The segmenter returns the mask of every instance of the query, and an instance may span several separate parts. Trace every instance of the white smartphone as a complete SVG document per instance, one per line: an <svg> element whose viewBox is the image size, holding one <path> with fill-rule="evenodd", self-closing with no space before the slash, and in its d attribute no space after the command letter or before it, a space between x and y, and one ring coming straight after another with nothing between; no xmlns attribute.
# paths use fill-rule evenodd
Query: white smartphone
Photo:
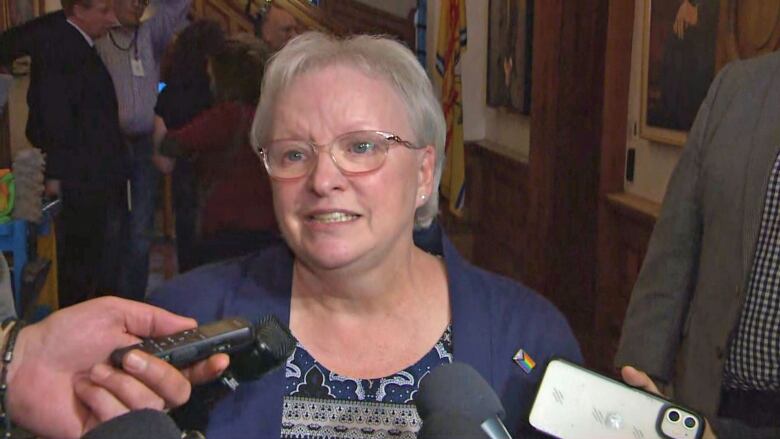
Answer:
<svg viewBox="0 0 780 439"><path fill-rule="evenodd" d="M657 396L612 379L562 359L553 359L548 365L539 387L529 418L530 424L538 430L561 439L591 439L595 438L612 439L700 439L704 430L703 418L691 410Z"/></svg>

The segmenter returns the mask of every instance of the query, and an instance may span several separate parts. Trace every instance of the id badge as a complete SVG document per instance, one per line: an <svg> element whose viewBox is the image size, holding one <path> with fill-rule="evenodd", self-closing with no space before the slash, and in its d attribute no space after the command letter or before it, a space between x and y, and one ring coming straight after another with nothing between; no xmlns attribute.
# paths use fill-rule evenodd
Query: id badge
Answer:
<svg viewBox="0 0 780 439"><path fill-rule="evenodd" d="M137 58L131 54L130 59L133 76L140 77L145 77L145 72L142 60L139 58Z"/></svg>

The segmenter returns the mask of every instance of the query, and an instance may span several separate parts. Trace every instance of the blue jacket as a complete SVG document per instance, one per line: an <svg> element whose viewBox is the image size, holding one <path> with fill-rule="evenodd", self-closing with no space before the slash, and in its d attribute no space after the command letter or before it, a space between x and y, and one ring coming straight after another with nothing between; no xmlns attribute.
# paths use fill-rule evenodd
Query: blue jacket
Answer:
<svg viewBox="0 0 780 439"><path fill-rule="evenodd" d="M506 424L510 431L521 433L529 431L528 413L546 364L554 355L580 363L581 355L578 345L565 319L553 305L534 292L512 280L478 269L462 259L448 239L442 236L439 243L448 274L452 313L453 355L455 360L470 364L489 382L501 399L507 413ZM247 257L200 268L177 278L166 284L151 297L152 303L180 314L193 317L202 323L228 316L242 316L253 321L269 313L289 324L293 253L281 243ZM283 367L268 374L259 381L242 384L238 390L218 402L211 413L207 435L208 439L271 438L280 436L285 377ZM511 359L518 349L524 349L537 364L528 374Z"/></svg>

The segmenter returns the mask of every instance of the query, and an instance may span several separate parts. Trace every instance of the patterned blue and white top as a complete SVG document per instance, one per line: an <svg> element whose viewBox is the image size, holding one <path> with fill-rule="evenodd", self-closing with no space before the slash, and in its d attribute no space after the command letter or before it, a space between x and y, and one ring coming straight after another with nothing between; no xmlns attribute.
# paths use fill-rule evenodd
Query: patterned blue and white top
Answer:
<svg viewBox="0 0 780 439"><path fill-rule="evenodd" d="M286 366L286 395L283 402L283 415L281 429L281 439L305 439L336 438L340 439L375 438L415 438L421 422L413 401L422 379L435 367L452 362L452 345L451 330L449 326L433 348L415 364L390 376L377 379L354 379L331 372L312 357L300 343L288 360Z"/></svg>

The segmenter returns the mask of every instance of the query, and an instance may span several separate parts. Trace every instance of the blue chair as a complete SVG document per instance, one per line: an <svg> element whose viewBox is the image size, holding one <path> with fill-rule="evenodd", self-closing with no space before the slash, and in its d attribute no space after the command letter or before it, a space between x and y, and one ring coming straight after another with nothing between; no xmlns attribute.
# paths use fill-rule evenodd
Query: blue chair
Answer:
<svg viewBox="0 0 780 439"><path fill-rule="evenodd" d="M22 313L21 307L22 299L21 295L22 289L22 277L23 270L28 261L27 228L27 222L23 220L12 220L8 222L0 225L0 251L7 252L12 255L13 265L12 269L14 297L18 316Z"/></svg>
<svg viewBox="0 0 780 439"><path fill-rule="evenodd" d="M50 265L37 260L30 261L31 256L35 258L36 251L29 248L28 244L37 245L35 236L51 233L50 225L53 218L60 210L61 203L58 199L46 204L42 210L43 216L40 224L29 224L24 220L12 220L0 225L0 251L12 254L13 264L12 270L14 301L18 317L24 315L26 305L31 305L35 300L40 289L41 281L36 274L42 272L44 281ZM25 267L32 261L37 271L28 282L30 286L25 286ZM30 231L34 234L33 239L28 239ZM24 297L25 293L36 297ZM36 228L29 230L31 226Z"/></svg>

